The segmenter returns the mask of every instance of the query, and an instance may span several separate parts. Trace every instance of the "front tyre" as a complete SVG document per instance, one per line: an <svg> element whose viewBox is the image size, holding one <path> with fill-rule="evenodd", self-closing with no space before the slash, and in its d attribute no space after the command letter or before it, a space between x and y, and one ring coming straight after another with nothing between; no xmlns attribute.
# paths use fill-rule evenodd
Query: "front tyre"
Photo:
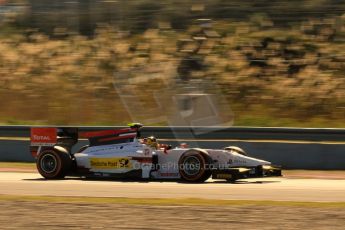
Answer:
<svg viewBox="0 0 345 230"><path fill-rule="evenodd" d="M40 153L37 159L36 165L39 173L45 178L48 179L60 179L64 178L69 171L70 171L72 163L72 161L69 155L65 153L59 151L55 149L46 149Z"/></svg>
<svg viewBox="0 0 345 230"><path fill-rule="evenodd" d="M207 153L203 153L199 151L195 150L190 150L186 152L180 157L178 165L179 165L179 172L183 180L194 183L207 181L206 180L210 177L211 174L210 165L210 158Z"/></svg>

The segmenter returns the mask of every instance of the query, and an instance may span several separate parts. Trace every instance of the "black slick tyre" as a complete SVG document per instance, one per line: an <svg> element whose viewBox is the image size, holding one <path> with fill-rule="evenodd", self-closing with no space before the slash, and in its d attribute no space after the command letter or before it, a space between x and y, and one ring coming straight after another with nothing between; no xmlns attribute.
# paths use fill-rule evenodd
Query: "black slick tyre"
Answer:
<svg viewBox="0 0 345 230"><path fill-rule="evenodd" d="M44 178L49 179L63 179L70 170L72 165L72 161L69 155L69 154L64 153L52 148L51 149L47 149L42 151L39 155L37 159L36 164L38 171Z"/></svg>
<svg viewBox="0 0 345 230"><path fill-rule="evenodd" d="M192 149L185 152L180 158L178 163L180 176L184 181L194 183L198 183L206 181L211 175L210 164L210 158L207 153L204 153L197 150Z"/></svg>

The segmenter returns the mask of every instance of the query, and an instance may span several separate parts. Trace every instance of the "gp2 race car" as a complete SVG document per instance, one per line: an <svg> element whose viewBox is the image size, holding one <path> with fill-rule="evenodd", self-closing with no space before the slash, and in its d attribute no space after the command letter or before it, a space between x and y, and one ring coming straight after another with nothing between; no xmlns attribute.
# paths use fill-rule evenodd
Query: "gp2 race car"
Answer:
<svg viewBox="0 0 345 230"><path fill-rule="evenodd" d="M281 176L281 167L272 165L270 162L250 157L239 147L231 146L221 149L212 149L190 148L184 145L174 148L168 145L158 143L154 137L140 138L141 124L131 124L129 128L114 130L95 131L79 133L77 128L31 128L31 153L36 159L38 172L46 179L61 179L67 176L71 176L131 179L156 179L165 180L169 179L178 180L182 179L187 182L203 182L212 176L213 179L222 179L232 182L238 179L275 176ZM71 149L78 141L79 136L88 139L89 144L80 148L77 152L72 153Z"/></svg>

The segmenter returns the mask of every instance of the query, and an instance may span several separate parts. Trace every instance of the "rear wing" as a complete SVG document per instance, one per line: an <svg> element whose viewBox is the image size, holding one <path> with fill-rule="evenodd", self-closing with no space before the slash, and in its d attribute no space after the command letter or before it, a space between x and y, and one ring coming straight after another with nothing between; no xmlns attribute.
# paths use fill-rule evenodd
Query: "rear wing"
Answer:
<svg viewBox="0 0 345 230"><path fill-rule="evenodd" d="M31 128L30 135L30 145L33 146L52 146L56 144L57 140L57 128L52 128L34 127L36 128Z"/></svg>
<svg viewBox="0 0 345 230"><path fill-rule="evenodd" d="M57 142L57 128L39 127L35 127L30 129L30 149L31 155L35 158L36 158L39 151L42 146L46 147L49 146L54 146Z"/></svg>
<svg viewBox="0 0 345 230"><path fill-rule="evenodd" d="M130 128L125 128L117 130L105 130L97 131L79 132L78 128L66 127L32 127L30 137L30 147L31 155L36 158L38 154L42 149L50 146L59 145L66 145L66 140L73 140L67 143L70 147L77 143L79 136L83 138L87 138L90 146L106 145L132 142L136 138L140 137L140 131L141 125L136 123L133 124L131 124Z"/></svg>

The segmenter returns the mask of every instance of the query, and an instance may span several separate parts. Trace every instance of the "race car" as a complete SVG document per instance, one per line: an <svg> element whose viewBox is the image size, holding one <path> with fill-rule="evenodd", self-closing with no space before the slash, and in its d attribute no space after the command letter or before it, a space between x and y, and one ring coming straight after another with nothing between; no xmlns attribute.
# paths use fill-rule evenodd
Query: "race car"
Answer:
<svg viewBox="0 0 345 230"><path fill-rule="evenodd" d="M215 179L222 179L233 182L239 179L260 177L281 176L281 167L273 165L267 161L248 156L244 150L235 146L230 146L223 149L212 149L190 148L185 144L173 148L169 145L159 143L155 137L140 138L141 124L136 123L119 130L110 130L79 132L77 128L31 128L31 153L36 159L38 172L46 179L61 179L67 176L95 177L108 178L162 180L181 180L192 183L205 181L211 177ZM87 138L89 144L82 147L73 154L71 149L81 138Z"/></svg>

